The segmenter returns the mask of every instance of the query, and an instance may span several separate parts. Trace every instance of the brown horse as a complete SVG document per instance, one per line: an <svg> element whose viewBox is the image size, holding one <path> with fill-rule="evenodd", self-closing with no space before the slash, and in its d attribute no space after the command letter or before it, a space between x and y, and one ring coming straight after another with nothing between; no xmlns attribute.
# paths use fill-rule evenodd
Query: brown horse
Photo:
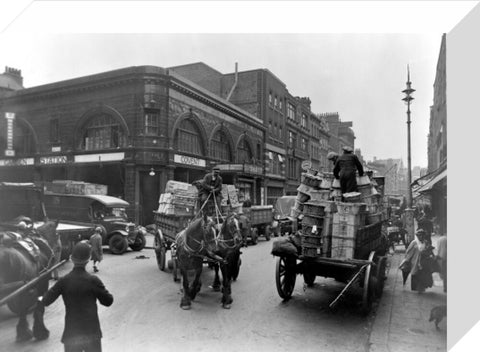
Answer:
<svg viewBox="0 0 480 352"><path fill-rule="evenodd" d="M232 302L230 285L231 277L228 273L229 263L232 253L239 250L241 243L239 232L238 222L234 215L230 215L222 222L219 232L216 228L216 223L209 218L202 218L195 220L183 231L178 234L176 240L176 255L182 276L183 294L180 305L182 309L191 309L191 301L195 298L201 287L200 277L202 272L204 258L207 258L216 263L219 263L222 269L223 285L223 291L222 304L224 308L229 308ZM189 283L189 272L194 272L194 278L191 285Z"/></svg>
<svg viewBox="0 0 480 352"><path fill-rule="evenodd" d="M0 288L4 295L13 291L21 286L25 283L35 278L45 270L51 267L55 264L55 256L50 244L58 239L56 232L58 221L46 221L44 224L33 231L33 235L29 237L33 243L38 247L33 246L33 253L21 245L22 240L16 242L15 237L22 236L12 232L6 232L0 233L2 239L0 247ZM19 320L17 326L17 341L25 341L34 337L40 341L49 337L49 332L46 328L43 321L44 309L43 304L37 304L37 297L42 296L48 290L48 278L42 280L31 290L20 294L9 301L8 306L12 312L19 316ZM29 327L27 316L33 309L34 319L33 332ZM35 236L36 233L41 236Z"/></svg>

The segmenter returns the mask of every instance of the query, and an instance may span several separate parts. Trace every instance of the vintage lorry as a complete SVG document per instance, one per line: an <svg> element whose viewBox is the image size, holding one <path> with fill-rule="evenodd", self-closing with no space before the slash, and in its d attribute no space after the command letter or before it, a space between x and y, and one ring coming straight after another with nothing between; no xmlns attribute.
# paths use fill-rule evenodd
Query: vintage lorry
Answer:
<svg viewBox="0 0 480 352"><path fill-rule="evenodd" d="M130 204L119 198L106 195L92 194L64 194L54 193L46 191L44 194L44 203L47 212L51 218L57 218L65 222L72 224L96 227L100 227L102 231L103 245L107 245L113 254L121 254L127 251L128 247L135 251L140 251L145 247L146 241L145 236L147 232L143 226L138 226L128 220L126 209Z"/></svg>
<svg viewBox="0 0 480 352"><path fill-rule="evenodd" d="M16 226L15 219L23 216L31 219L34 227L40 226L48 217L44 204L44 193L43 188L32 183L18 183L2 182L0 185L0 230L15 230ZM71 223L60 220L57 227L57 233L59 234L62 244L62 259L68 258L74 243L80 238L89 238L94 230L93 224L79 224Z"/></svg>

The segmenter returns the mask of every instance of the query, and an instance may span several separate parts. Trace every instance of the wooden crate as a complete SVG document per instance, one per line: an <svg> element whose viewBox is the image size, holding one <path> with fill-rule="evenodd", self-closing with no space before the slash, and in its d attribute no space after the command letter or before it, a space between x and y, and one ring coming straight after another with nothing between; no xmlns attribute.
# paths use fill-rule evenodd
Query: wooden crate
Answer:
<svg viewBox="0 0 480 352"><path fill-rule="evenodd" d="M360 226L356 225L350 225L346 223L336 223L334 222L332 226L332 237L342 237L354 239L356 238L357 232L359 230Z"/></svg>
<svg viewBox="0 0 480 352"><path fill-rule="evenodd" d="M354 258L355 250L355 239L346 237L336 236L332 236L331 249L331 257L341 259L350 259Z"/></svg>
<svg viewBox="0 0 480 352"><path fill-rule="evenodd" d="M302 234L301 237L301 242L302 246L313 247L311 246L317 247L321 247L322 245L322 237L318 235L312 235Z"/></svg>
<svg viewBox="0 0 480 352"><path fill-rule="evenodd" d="M272 222L273 218L273 208L272 204L267 206L253 206L251 207L250 220L252 225L263 224L268 224Z"/></svg>
<svg viewBox="0 0 480 352"><path fill-rule="evenodd" d="M333 222L336 223L345 223L349 225L358 226L364 226L366 222L366 220L367 212L363 213L353 214L348 214L334 213L333 216Z"/></svg>
<svg viewBox="0 0 480 352"><path fill-rule="evenodd" d="M309 202L303 204L303 214L306 216L312 216L321 217L325 216L325 206L320 203L316 202Z"/></svg>
<svg viewBox="0 0 480 352"><path fill-rule="evenodd" d="M316 247L312 246L312 247L303 246L302 248L302 252L303 256L308 257L317 257L322 255L322 248L320 247Z"/></svg>
<svg viewBox="0 0 480 352"><path fill-rule="evenodd" d="M337 205L337 211L338 213L343 215L352 214L356 214L364 212L366 212L366 204L362 203L351 203L337 202L336 207Z"/></svg>
<svg viewBox="0 0 480 352"><path fill-rule="evenodd" d="M302 226L315 226L319 227L323 226L324 220L322 217L316 217L308 216L304 216L301 222Z"/></svg>
<svg viewBox="0 0 480 352"><path fill-rule="evenodd" d="M311 190L310 193L310 200L314 202L319 201L328 200L330 197L331 191L329 190Z"/></svg>

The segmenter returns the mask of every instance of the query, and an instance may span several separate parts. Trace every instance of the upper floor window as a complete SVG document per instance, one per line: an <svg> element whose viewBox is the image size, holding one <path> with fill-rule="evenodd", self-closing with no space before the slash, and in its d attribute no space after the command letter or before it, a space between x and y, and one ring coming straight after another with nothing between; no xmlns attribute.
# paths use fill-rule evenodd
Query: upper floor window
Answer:
<svg viewBox="0 0 480 352"><path fill-rule="evenodd" d="M302 113L301 122L301 127L306 128L307 128L307 118L306 114Z"/></svg>
<svg viewBox="0 0 480 352"><path fill-rule="evenodd" d="M274 101L274 105L276 108L278 104L278 100L277 96L275 96Z"/></svg>
<svg viewBox="0 0 480 352"><path fill-rule="evenodd" d="M282 110L282 98L279 98L278 103L279 101L279 109Z"/></svg>
<svg viewBox="0 0 480 352"><path fill-rule="evenodd" d="M269 104L272 105L273 103L273 99L271 91L269 94Z"/></svg>
<svg viewBox="0 0 480 352"><path fill-rule="evenodd" d="M106 149L124 147L126 146L126 137L122 127L118 121L108 114L102 114L90 119L84 129L81 148L87 150Z"/></svg>
<svg viewBox="0 0 480 352"><path fill-rule="evenodd" d="M145 114L145 120L144 131L145 135L150 136L157 136L159 131L159 118L158 114L154 113L147 113L149 114Z"/></svg>
<svg viewBox="0 0 480 352"><path fill-rule="evenodd" d="M253 156L253 154L249 144L245 138L242 138L239 144L238 149L238 163L248 163L252 162Z"/></svg>
<svg viewBox="0 0 480 352"><path fill-rule="evenodd" d="M295 120L295 108L292 104L288 103L287 108L287 118L292 119L290 120Z"/></svg>
<svg viewBox="0 0 480 352"><path fill-rule="evenodd" d="M294 133L291 131L289 131L288 134L289 135L288 146L293 148L294 146L295 148L295 137L296 137Z"/></svg>
<svg viewBox="0 0 480 352"><path fill-rule="evenodd" d="M230 145L224 132L220 130L216 132L211 141L211 156L216 159L227 162L231 162L231 152Z"/></svg>
<svg viewBox="0 0 480 352"><path fill-rule="evenodd" d="M307 142L306 138L303 138L302 136L301 143L301 149L303 150L307 150Z"/></svg>
<svg viewBox="0 0 480 352"><path fill-rule="evenodd" d="M193 121L189 119L184 119L181 123L175 134L175 138L174 145L178 151L183 152L199 155L203 155L202 141L200 133L197 127Z"/></svg>

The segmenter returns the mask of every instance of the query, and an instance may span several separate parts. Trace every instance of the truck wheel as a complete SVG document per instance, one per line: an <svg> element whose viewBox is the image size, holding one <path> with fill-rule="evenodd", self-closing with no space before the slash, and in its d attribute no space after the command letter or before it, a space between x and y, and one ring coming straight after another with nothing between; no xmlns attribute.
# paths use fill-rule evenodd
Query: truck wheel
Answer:
<svg viewBox="0 0 480 352"><path fill-rule="evenodd" d="M117 255L122 254L127 250L128 246L128 242L126 238L122 235L117 233L112 235L109 240L109 248L112 253Z"/></svg>
<svg viewBox="0 0 480 352"><path fill-rule="evenodd" d="M269 225L268 224L265 228L264 233L266 241L269 241L271 237L271 226Z"/></svg>
<svg viewBox="0 0 480 352"><path fill-rule="evenodd" d="M146 244L146 240L144 234L139 232L136 237L134 243L129 247L134 251L140 251L144 248Z"/></svg>
<svg viewBox="0 0 480 352"><path fill-rule="evenodd" d="M257 244L258 238L258 229L256 228L252 228L251 233L251 241L253 245Z"/></svg>

